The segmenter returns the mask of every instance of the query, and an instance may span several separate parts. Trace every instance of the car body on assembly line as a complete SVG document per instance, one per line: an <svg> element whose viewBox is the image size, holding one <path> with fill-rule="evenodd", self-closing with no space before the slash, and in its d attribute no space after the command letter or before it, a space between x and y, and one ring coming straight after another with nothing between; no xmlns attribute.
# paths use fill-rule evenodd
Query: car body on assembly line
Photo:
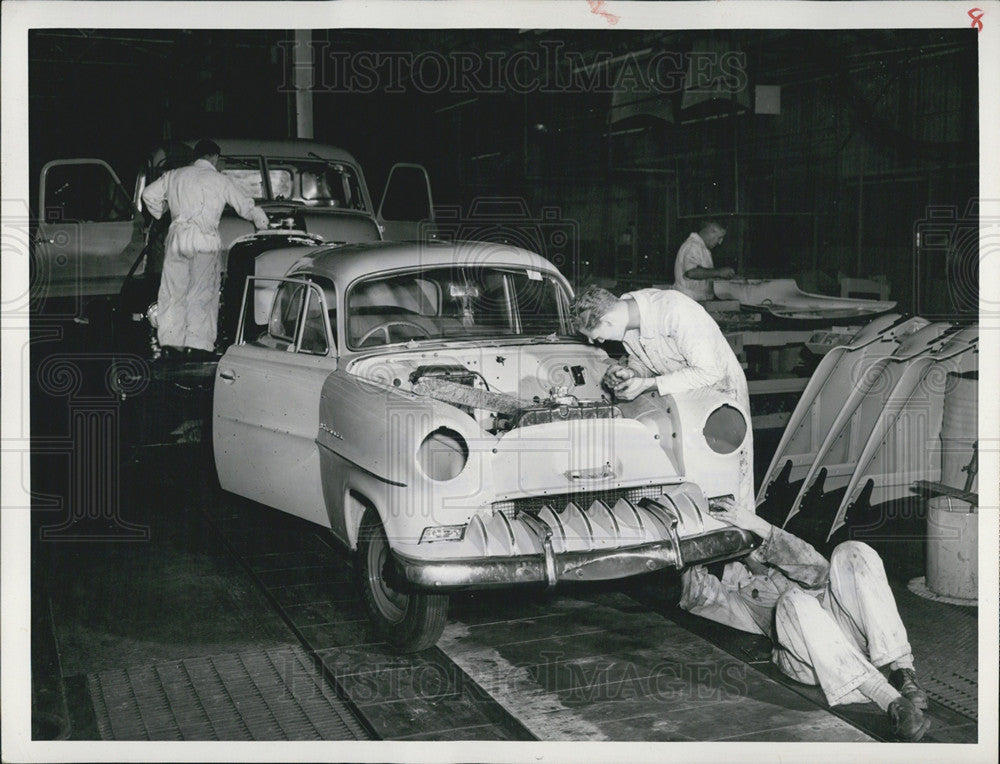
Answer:
<svg viewBox="0 0 1000 764"><path fill-rule="evenodd" d="M129 193L108 163L96 158L57 159L42 166L38 178L38 209L33 233L32 282L47 300L73 299L88 304L98 298L117 295L127 277L151 272L158 280L163 258L163 243L169 223L169 212L158 222L143 211L142 191L165 172L194 162L194 141L168 141L153 151L144 167L137 172L133 191ZM246 192L268 216L273 228L294 229L314 235L331 244L417 237L420 225L434 218L429 180L423 166L399 162L391 168L379 207L375 208L360 165L345 149L312 140L296 139L218 138L221 152L218 169ZM253 223L240 218L228 206L219 223L219 233L224 249L253 231Z"/></svg>
<svg viewBox="0 0 1000 764"><path fill-rule="evenodd" d="M271 251L260 256L257 271L284 272L284 277L249 277L237 336L218 364L213 404L213 446L219 479L224 489L324 526L355 555L364 601L380 636L401 652L433 646L445 624L449 593L455 590L611 579L739 556L756 546L758 538L709 514L710 499L736 494L739 449L749 434L749 413L713 390L661 397L653 392L630 402L613 402L600 385L609 356L572 334L567 312L572 289L555 267L536 254L503 244L432 241L423 244L387 242Z"/></svg>

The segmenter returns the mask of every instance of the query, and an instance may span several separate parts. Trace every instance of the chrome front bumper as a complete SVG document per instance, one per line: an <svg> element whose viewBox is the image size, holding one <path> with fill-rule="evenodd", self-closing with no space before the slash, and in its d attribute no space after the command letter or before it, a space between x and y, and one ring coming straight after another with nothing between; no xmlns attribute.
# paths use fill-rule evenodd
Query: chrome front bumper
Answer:
<svg viewBox="0 0 1000 764"><path fill-rule="evenodd" d="M561 581L592 581L617 579L668 568L681 569L690 565L730 559L749 552L761 542L754 534L708 516L706 499L697 487L690 483L668 487L658 499L643 499L635 504L621 498L612 506L596 499L586 511L571 502L558 512L547 506L536 514L519 514L511 519L497 512L487 523L475 517L466 533L464 554L441 558L420 558L393 549L392 553L393 572L398 579L414 588L438 591L514 586L524 584L544 584L550 587Z"/></svg>
<svg viewBox="0 0 1000 764"><path fill-rule="evenodd" d="M427 561L405 556L394 552L392 558L396 573L412 587L437 591L507 587L525 584L545 584L551 587L560 581L592 581L618 579L667 568L679 569L693 564L708 563L737 557L750 551L760 544L760 540L748 531L734 527L680 540L677 546L671 541L659 542L637 546L579 552L552 553L550 543L542 555Z"/></svg>

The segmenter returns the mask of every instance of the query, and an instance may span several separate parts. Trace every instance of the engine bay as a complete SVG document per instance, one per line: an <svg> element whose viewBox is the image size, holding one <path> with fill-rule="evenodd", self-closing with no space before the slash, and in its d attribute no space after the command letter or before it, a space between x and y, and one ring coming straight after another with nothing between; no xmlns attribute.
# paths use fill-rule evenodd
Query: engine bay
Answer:
<svg viewBox="0 0 1000 764"><path fill-rule="evenodd" d="M529 346L472 349L464 352L405 353L361 359L350 368L351 372L377 382L442 401L467 413L489 434L500 435L516 428L558 421L581 419L605 419L622 417L621 409L610 401L600 382L607 364L607 356L596 349L578 346Z"/></svg>

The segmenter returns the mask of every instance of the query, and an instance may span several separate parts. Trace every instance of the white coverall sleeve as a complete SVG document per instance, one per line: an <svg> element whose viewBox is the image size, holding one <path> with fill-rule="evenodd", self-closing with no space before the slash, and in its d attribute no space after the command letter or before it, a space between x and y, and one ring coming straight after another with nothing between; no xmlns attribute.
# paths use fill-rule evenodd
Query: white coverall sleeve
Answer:
<svg viewBox="0 0 1000 764"><path fill-rule="evenodd" d="M635 371L638 377L649 378L655 376L655 372L646 366L640 359L630 353L623 364Z"/></svg>
<svg viewBox="0 0 1000 764"><path fill-rule="evenodd" d="M761 563L778 568L786 577L807 589L816 589L825 586L829 580L830 570L830 563L807 542L776 526L772 526L771 532L763 544L752 552L750 557Z"/></svg>
<svg viewBox="0 0 1000 764"><path fill-rule="evenodd" d="M146 208L155 219L160 219L167 206L167 179L170 173L167 172L143 190L141 196L143 202Z"/></svg>
<svg viewBox="0 0 1000 764"><path fill-rule="evenodd" d="M254 200L248 196L232 181L226 178L226 200L240 216L253 222L257 229L266 229L268 225L268 219L266 213L254 204Z"/></svg>
<svg viewBox="0 0 1000 764"><path fill-rule="evenodd" d="M676 370L656 376L656 387L661 396L714 385L725 377L725 368L716 351L715 344L706 340L718 333L718 328L711 317L703 311L672 310L663 315L660 329L664 334L672 336L688 365Z"/></svg>
<svg viewBox="0 0 1000 764"><path fill-rule="evenodd" d="M693 614L751 633L764 634L739 594L738 586L740 581L750 577L749 572L739 561L727 564L723 577L725 582L707 572L705 565L696 565L685 570L682 575L682 595L678 605L683 609Z"/></svg>

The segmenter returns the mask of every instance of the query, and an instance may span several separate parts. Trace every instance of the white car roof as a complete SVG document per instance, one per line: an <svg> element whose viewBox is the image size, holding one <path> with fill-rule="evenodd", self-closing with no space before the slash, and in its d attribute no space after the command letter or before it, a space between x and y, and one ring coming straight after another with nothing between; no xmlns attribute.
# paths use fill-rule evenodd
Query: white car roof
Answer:
<svg viewBox="0 0 1000 764"><path fill-rule="evenodd" d="M260 155L277 158L298 159L315 159L310 153L317 155L329 161L342 161L357 165L355 158L347 151L338 147L307 139L260 139L238 138L212 138L218 144L223 155L242 156L256 156ZM196 141L185 141L189 146L194 147Z"/></svg>
<svg viewBox="0 0 1000 764"><path fill-rule="evenodd" d="M552 264L540 255L518 247L502 243L465 241L447 242L436 241L422 242L404 242L385 241L319 248L307 254L293 266L288 275L307 273L328 277L337 285L345 286L357 278L379 272L416 267L428 268L457 265L524 268L551 275L568 286L566 280Z"/></svg>

